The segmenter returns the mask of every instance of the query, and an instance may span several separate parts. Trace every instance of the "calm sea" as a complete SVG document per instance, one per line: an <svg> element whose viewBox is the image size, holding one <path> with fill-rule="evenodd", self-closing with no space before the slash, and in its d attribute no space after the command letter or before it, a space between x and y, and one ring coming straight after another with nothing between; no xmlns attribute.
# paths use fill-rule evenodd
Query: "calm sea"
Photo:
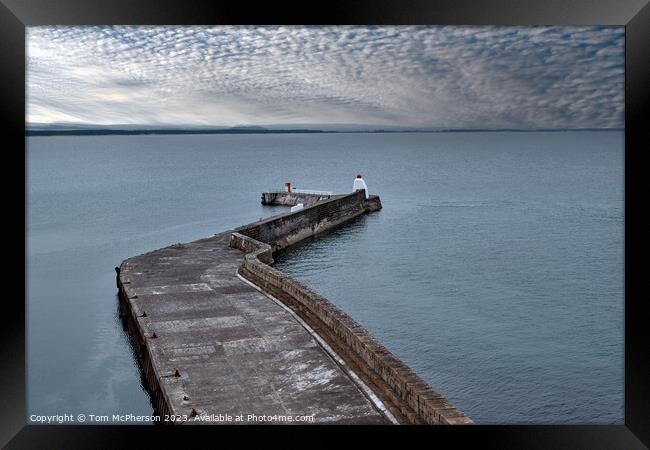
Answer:
<svg viewBox="0 0 650 450"><path fill-rule="evenodd" d="M27 143L27 223L28 414L151 414L152 410L128 338L119 320L114 268L125 258L179 242L192 241L281 211L277 208L260 206L260 194L290 181L299 188L350 192L355 175L362 172L371 192L380 195L384 208L334 232L278 254L277 267L318 290L363 325L390 350L478 423L623 423L624 381L623 209L624 137L621 131L604 132L375 134L112 136L29 137Z"/></svg>

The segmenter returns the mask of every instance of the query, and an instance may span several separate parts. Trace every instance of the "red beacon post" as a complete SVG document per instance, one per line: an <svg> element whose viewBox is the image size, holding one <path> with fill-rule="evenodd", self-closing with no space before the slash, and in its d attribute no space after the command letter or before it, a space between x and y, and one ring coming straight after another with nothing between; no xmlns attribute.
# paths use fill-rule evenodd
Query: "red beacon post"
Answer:
<svg viewBox="0 0 650 450"><path fill-rule="evenodd" d="M291 191L291 183L292 182L288 181L284 183L286 191L290 193Z"/></svg>

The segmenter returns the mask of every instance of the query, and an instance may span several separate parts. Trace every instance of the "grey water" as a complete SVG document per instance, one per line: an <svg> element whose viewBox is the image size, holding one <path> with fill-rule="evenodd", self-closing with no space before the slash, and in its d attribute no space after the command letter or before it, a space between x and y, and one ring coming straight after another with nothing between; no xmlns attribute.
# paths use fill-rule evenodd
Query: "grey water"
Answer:
<svg viewBox="0 0 650 450"><path fill-rule="evenodd" d="M519 132L453 133L76 136L29 137L27 141L27 420L33 422L45 414L151 414L153 410L142 384L138 365L119 317L114 268L125 258L172 244L205 237L282 211L260 205L260 194L290 181L298 188L350 192L355 175L362 172L371 192L381 196L383 208L333 232L277 254L276 266L327 297L369 330L386 347L477 423L623 423L624 384L624 234L624 137L621 131L583 132Z"/></svg>

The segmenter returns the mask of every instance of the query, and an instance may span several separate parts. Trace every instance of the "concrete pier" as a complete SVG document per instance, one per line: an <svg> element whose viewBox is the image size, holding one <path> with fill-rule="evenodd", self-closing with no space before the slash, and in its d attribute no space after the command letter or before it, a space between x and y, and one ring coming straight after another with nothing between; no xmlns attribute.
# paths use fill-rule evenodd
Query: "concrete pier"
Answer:
<svg viewBox="0 0 650 450"><path fill-rule="evenodd" d="M472 422L370 336L363 328L321 296L270 266L274 251L347 222L363 214L381 209L381 202L375 195L366 200L364 191L320 200L302 210L276 216L186 244L178 244L125 260L118 269L117 282L120 298L130 331L134 336L147 384L158 413L172 423L200 424L231 423L339 423L369 424L414 423L466 424Z"/></svg>
<svg viewBox="0 0 650 450"><path fill-rule="evenodd" d="M327 200L336 196L328 194L316 194L293 192L278 191L274 192L265 192L262 194L261 203L265 205L273 205L294 206L300 203L306 206L310 206L320 201Z"/></svg>

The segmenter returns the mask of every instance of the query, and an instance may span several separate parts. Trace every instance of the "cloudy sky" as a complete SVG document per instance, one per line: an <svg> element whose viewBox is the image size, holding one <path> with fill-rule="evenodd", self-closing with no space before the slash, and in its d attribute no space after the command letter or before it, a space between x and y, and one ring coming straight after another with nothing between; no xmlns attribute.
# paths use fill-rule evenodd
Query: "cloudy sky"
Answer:
<svg viewBox="0 0 650 450"><path fill-rule="evenodd" d="M27 31L27 120L31 123L54 123L180 125L354 124L383 126L475 128L594 128L623 127L624 101L624 29L620 27L256 27L137 27L29 27Z"/></svg>

